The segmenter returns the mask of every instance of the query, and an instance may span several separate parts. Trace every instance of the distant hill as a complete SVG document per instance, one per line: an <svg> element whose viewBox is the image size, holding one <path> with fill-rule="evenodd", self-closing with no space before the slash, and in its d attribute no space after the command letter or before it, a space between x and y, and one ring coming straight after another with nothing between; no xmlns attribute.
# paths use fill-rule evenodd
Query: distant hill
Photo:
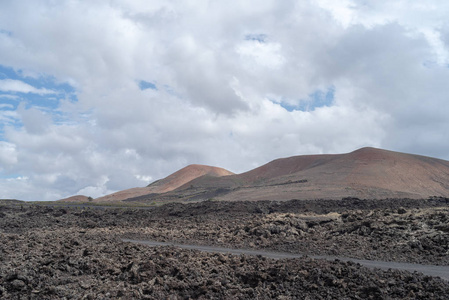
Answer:
<svg viewBox="0 0 449 300"><path fill-rule="evenodd" d="M186 167L160 180L154 182L145 187L137 188L133 188L121 191L95 199L95 202L114 202L150 194L158 194L170 192L191 181L197 178L205 176L212 178L231 175L235 174L222 168L203 165L194 164Z"/></svg>
<svg viewBox="0 0 449 300"><path fill-rule="evenodd" d="M404 197L413 198L425 198L431 196L449 196L449 162L439 159L372 148L363 148L350 153L334 155L307 155L278 159L258 168L236 176L245 188L235 189L223 197L224 200L238 199L245 200L270 199L276 200L299 199L315 199L319 198L336 199L346 197L371 198L375 199Z"/></svg>
<svg viewBox="0 0 449 300"><path fill-rule="evenodd" d="M59 200L58 200L59 202L76 203L81 203L88 202L93 199L83 195L76 195L74 196L73 196Z"/></svg>
<svg viewBox="0 0 449 300"><path fill-rule="evenodd" d="M171 201L178 199L183 200L204 200L212 198L218 200L279 200L302 199L340 199L344 197L355 197L363 199L408 198L426 198L430 196L449 197L449 162L440 159L373 148L362 148L347 154L306 155L277 159L262 166L244 173L217 178L199 177L170 192L164 194L134 198L128 201L148 201L152 200Z"/></svg>
<svg viewBox="0 0 449 300"><path fill-rule="evenodd" d="M22 200L12 199L0 199L0 205L21 205L25 203L26 203L26 202Z"/></svg>
<svg viewBox="0 0 449 300"><path fill-rule="evenodd" d="M157 201L198 201L210 199L233 201L234 200L279 200L302 199L340 199L346 197L355 197L363 199L406 198L426 198L432 196L449 197L449 161L428 157L373 148L362 148L346 154L304 155L277 159L262 166L241 174L234 174L226 170L214 167L195 165L188 166L161 180L155 182L144 188L135 188L118 192L95 200L96 202L109 201L136 201L140 202Z"/></svg>

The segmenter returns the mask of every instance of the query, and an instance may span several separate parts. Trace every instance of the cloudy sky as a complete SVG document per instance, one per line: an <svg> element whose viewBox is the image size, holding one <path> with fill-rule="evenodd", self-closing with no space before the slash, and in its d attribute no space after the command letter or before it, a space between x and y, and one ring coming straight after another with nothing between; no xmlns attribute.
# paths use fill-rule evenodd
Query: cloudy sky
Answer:
<svg viewBox="0 0 449 300"><path fill-rule="evenodd" d="M118 190L145 185L192 163L220 166L237 173L246 171L276 158L306 154L349 152L361 147L370 146L449 159L449 5L448 1L301 0L223 1L219 0L145 1L14 0L0 2L0 197L27 200L54 200L77 194L98 197Z"/></svg>

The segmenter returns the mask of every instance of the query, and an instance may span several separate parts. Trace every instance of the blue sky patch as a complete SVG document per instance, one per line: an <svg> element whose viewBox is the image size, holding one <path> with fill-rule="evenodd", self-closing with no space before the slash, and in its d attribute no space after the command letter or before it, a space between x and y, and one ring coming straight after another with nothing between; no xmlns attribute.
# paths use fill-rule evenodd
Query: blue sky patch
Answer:
<svg viewBox="0 0 449 300"><path fill-rule="evenodd" d="M18 90L0 90L0 95L1 103L9 103L16 104L21 101L27 102L27 107L36 106L46 107L50 109L55 109L58 107L60 99L68 99L73 102L77 101L76 92L75 88L70 85L70 84L62 82L57 82L53 76L41 75L39 77L35 78L23 75L23 71L15 71L14 69L1 65L0 66L0 81L6 81L10 82L14 81L18 83L22 83L35 89L35 91L30 91L26 92Z"/></svg>
<svg viewBox="0 0 449 300"><path fill-rule="evenodd" d="M301 99L298 104L294 105L283 101L279 102L280 106L290 112L297 110L302 111L313 111L317 108L322 107L328 107L332 105L334 99L335 87L330 87L325 91L321 90L317 90L309 95L307 99Z"/></svg>
<svg viewBox="0 0 449 300"><path fill-rule="evenodd" d="M0 110L9 109L15 109L17 106L19 97L6 94L0 92Z"/></svg>
<svg viewBox="0 0 449 300"><path fill-rule="evenodd" d="M0 64L0 140L4 140L4 126L11 125L17 128L21 126L18 119L11 117L11 112L15 112L21 102L26 109L33 107L43 110L50 114L56 120L61 119L61 114L58 110L60 100L65 99L73 102L77 101L76 89L69 84L64 82L58 82L54 77L39 73L37 77L26 76L22 70L17 70Z"/></svg>
<svg viewBox="0 0 449 300"><path fill-rule="evenodd" d="M282 102L278 104L285 109L290 112L297 110L299 110L297 106L296 105L292 105L284 102Z"/></svg>
<svg viewBox="0 0 449 300"><path fill-rule="evenodd" d="M245 40L256 41L260 43L265 43L267 39L267 35L265 34L249 34L245 36Z"/></svg>
<svg viewBox="0 0 449 300"><path fill-rule="evenodd" d="M9 125L10 126L19 127L20 124L15 116L15 110L17 107L17 102L18 101L3 97L0 94L0 141L4 141L4 127Z"/></svg>
<svg viewBox="0 0 449 300"><path fill-rule="evenodd" d="M147 82L147 81L142 80L140 81L139 82L139 86L140 90L144 90L148 89L157 90L157 88L155 84L151 82Z"/></svg>
<svg viewBox="0 0 449 300"><path fill-rule="evenodd" d="M0 29L0 34L2 34L6 35L10 37L12 36L12 31L4 30L5 29Z"/></svg>
<svg viewBox="0 0 449 300"><path fill-rule="evenodd" d="M58 82L54 77L42 74L37 78L25 76L21 70L17 71L17 73L14 69L1 65L0 66L0 80L8 79L21 81L38 89L45 89L54 91L58 95L64 94L66 95L70 95L73 100L76 100L75 91L74 87L73 87L67 83L62 82Z"/></svg>

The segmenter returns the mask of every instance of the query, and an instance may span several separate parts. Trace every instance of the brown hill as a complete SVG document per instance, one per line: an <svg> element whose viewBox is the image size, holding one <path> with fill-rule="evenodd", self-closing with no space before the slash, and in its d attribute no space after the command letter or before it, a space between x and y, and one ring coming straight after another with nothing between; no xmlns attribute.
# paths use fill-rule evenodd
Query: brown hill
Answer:
<svg viewBox="0 0 449 300"><path fill-rule="evenodd" d="M167 177L142 188L133 188L95 199L96 202L113 201L198 201L213 198L219 200L279 200L302 199L337 199L348 197L379 199L392 198L426 198L430 196L438 196L449 197L449 161L428 157L373 148L364 148L344 154L294 156L275 160L257 168L241 174L235 174L220 168L198 165L190 165Z"/></svg>
<svg viewBox="0 0 449 300"><path fill-rule="evenodd" d="M146 187L133 188L121 191L95 199L95 202L112 202L125 200L125 199L137 197L145 195L166 193L172 191L181 186L199 177L207 177L212 178L231 175L235 174L225 169L210 166L193 164L186 167L172 174L167 177L152 183Z"/></svg>
<svg viewBox="0 0 449 300"><path fill-rule="evenodd" d="M74 196L73 196L59 200L58 200L59 202L76 203L81 203L88 202L92 199L88 197L83 195L76 195Z"/></svg>
<svg viewBox="0 0 449 300"><path fill-rule="evenodd" d="M198 178L172 192L167 194L167 198L182 197L192 200L203 200L207 198L214 198L222 200L262 200L316 199L320 198L335 199L346 197L371 198L375 199L404 197L413 198L425 198L431 196L449 196L449 162L434 158L396 152L373 148L363 148L347 154L321 155L307 155L278 159L245 173L219 178Z"/></svg>

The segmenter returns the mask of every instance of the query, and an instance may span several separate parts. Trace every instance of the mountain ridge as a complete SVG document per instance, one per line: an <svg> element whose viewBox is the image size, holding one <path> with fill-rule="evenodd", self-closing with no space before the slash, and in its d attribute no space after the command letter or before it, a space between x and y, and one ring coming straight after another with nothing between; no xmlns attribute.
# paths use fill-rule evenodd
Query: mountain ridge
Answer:
<svg viewBox="0 0 449 300"><path fill-rule="evenodd" d="M151 194L160 194L169 192L198 177L205 176L217 177L235 174L222 168L196 164L191 164L162 179L157 180L144 187L140 187L123 190L118 192L101 197L95 199L95 202L106 202L121 201L130 198Z"/></svg>
<svg viewBox="0 0 449 300"><path fill-rule="evenodd" d="M202 193L218 200L279 200L302 199L339 199L345 197L372 198L376 199L385 198L425 198L431 196L449 196L449 162L441 159L368 147L364 147L348 153L337 154L302 155L276 159L261 166L243 173L215 179L205 178L197 178L173 191L178 197L186 195L188 199L205 200L205 198L197 195ZM214 189L222 191L214 194L210 191ZM189 192L191 185L197 189Z"/></svg>
<svg viewBox="0 0 449 300"><path fill-rule="evenodd" d="M340 199L346 197L354 197L367 199L404 198L426 198L432 196L449 197L449 161L436 158L369 147L364 147L348 153L334 154L300 155L276 159L254 169L238 174L233 173L221 168L199 165L190 165L160 180L154 182L143 188L128 189L94 200L98 202L119 201L136 201L140 202L155 201L198 201L211 199L231 201L240 200L280 200L303 199Z"/></svg>

